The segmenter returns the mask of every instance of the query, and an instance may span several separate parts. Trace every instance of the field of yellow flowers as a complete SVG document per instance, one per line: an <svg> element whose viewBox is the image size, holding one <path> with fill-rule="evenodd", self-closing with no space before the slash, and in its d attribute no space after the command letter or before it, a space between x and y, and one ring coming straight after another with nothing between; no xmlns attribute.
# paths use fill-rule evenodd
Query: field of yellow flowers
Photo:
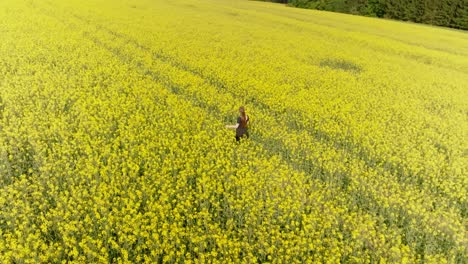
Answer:
<svg viewBox="0 0 468 264"><path fill-rule="evenodd" d="M468 252L468 88L468 34L462 31L325 12L288 8L281 5L248 1L212 0L66 0L1 0L0 13L0 263L426 263L466 263ZM244 105L251 120L250 139L236 144L233 131L225 129L225 124L235 123L240 105Z"/></svg>

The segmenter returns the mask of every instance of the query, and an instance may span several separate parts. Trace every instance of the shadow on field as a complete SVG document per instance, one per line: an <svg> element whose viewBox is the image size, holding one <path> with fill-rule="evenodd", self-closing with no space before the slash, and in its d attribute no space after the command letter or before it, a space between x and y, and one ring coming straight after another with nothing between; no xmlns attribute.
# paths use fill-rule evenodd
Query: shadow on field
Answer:
<svg viewBox="0 0 468 264"><path fill-rule="evenodd" d="M355 73L359 73L363 70L362 69L361 67L351 62L341 59L326 59L321 61L319 65L323 68L326 67L337 70L341 70Z"/></svg>

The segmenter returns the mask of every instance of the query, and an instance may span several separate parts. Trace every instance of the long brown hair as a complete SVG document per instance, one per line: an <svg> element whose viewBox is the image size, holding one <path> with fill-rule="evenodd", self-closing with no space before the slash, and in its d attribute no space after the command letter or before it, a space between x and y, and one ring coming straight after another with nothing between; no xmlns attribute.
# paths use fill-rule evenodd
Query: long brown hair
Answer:
<svg viewBox="0 0 468 264"><path fill-rule="evenodd" d="M245 109L242 105L239 109L239 110L241 113L241 122L240 126L243 128L246 128L247 126L247 116L245 110Z"/></svg>

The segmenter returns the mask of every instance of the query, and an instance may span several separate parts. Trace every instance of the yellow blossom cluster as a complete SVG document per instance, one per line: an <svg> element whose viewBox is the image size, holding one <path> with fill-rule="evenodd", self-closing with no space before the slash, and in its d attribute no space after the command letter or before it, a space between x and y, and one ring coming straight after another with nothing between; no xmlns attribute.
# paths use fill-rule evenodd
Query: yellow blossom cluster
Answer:
<svg viewBox="0 0 468 264"><path fill-rule="evenodd" d="M287 8L282 5L249 1L209 0L93 0L2 0L0 8L0 263L465 263L468 252L467 188L468 40L465 33L454 30L324 12ZM244 104L250 119L250 138L237 143L225 124L236 122L237 108Z"/></svg>

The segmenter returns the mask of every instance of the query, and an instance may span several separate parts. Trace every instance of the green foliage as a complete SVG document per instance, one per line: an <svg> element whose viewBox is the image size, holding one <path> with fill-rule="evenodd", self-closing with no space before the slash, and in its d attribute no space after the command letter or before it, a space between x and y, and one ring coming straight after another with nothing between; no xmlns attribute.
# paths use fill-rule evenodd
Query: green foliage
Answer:
<svg viewBox="0 0 468 264"><path fill-rule="evenodd" d="M301 0L292 0L288 2L289 5L302 8L309 8L318 9L318 3L319 1Z"/></svg>
<svg viewBox="0 0 468 264"><path fill-rule="evenodd" d="M338 12L348 12L348 5L347 0L337 0L333 1L325 0L290 0L292 1L288 1L289 5L302 8L308 8L320 10L332 10Z"/></svg>
<svg viewBox="0 0 468 264"><path fill-rule="evenodd" d="M383 17L385 13L385 4L384 0L368 0L367 9L367 14L372 16Z"/></svg>
<svg viewBox="0 0 468 264"><path fill-rule="evenodd" d="M287 2L288 4L288 0L259 0L257 1L267 2L282 3L286 4Z"/></svg>

